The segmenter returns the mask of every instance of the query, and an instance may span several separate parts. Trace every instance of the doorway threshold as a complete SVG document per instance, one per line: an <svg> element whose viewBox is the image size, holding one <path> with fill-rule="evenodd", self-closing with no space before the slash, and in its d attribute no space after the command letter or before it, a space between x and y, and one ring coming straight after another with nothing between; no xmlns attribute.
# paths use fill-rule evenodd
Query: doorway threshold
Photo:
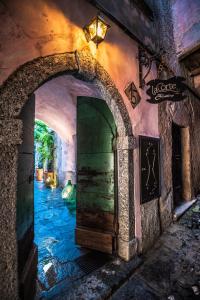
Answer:
<svg viewBox="0 0 200 300"><path fill-rule="evenodd" d="M183 202L174 209L173 218L173 220L174 222L178 220L192 205L197 201L198 197L189 201L185 201Z"/></svg>

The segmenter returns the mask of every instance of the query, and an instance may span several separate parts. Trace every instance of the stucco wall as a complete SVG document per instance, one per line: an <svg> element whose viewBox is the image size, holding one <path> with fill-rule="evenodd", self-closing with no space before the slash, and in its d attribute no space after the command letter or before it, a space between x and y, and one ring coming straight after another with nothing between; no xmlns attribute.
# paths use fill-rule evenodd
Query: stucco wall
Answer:
<svg viewBox="0 0 200 300"><path fill-rule="evenodd" d="M176 46L177 54L179 55L185 51L189 48L193 48L195 46L199 43L200 43L200 1L198 0L176 0L172 1L172 7L174 27L174 34Z"/></svg>
<svg viewBox="0 0 200 300"><path fill-rule="evenodd" d="M86 1L74 0L76 1L65 0L53 1L37 0L33 2L28 2L24 0L8 0L5 5L0 3L0 25L1 29L0 36L1 40L0 59L0 82L2 82L20 65L37 57L56 53L60 53L68 51L79 50L89 45L91 52L100 63L108 72L118 88L130 113L133 125L139 131L145 131L154 136L158 134L157 116L157 107L149 104L144 101L146 97L143 93L143 99L140 105L133 111L131 105L123 91L128 82L134 81L140 93L138 76L137 43L124 34L122 30L112 22L106 18L111 26L105 41L96 49L95 45L91 42L87 44L82 28L96 14L97 10L90 4ZM146 122L141 122L141 118L145 118Z"/></svg>
<svg viewBox="0 0 200 300"><path fill-rule="evenodd" d="M67 181L71 180L74 185L76 182L76 167L74 161L75 161L76 151L76 136L73 137L74 143L69 144L69 142L67 142L62 139L61 139L59 135L55 133L55 171L57 175L58 183L59 186L64 187Z"/></svg>
<svg viewBox="0 0 200 300"><path fill-rule="evenodd" d="M158 44L155 27L153 26L153 22L151 14L146 14L142 10L142 6L143 0L138 1L126 0L108 0L110 1L104 0L94 0L93 2L104 9L108 12L114 17L124 26L137 38L141 41L148 47L152 50L154 50L157 48ZM136 3L140 4L140 8L137 4Z"/></svg>

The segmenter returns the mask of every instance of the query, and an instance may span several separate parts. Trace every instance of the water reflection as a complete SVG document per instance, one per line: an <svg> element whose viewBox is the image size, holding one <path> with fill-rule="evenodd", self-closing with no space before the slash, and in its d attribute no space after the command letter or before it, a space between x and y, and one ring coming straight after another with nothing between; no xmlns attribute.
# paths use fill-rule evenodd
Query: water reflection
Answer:
<svg viewBox="0 0 200 300"><path fill-rule="evenodd" d="M71 281L76 280L82 276L83 276L83 272L79 268L75 262L75 260L89 252L89 251L76 245L75 242L76 207L76 201L69 201L63 200L61 195L62 191L60 188L51 189L46 187L42 182L35 182L34 187L34 207L35 213L34 217L35 235L34 241L38 247L38 278L40 294L44 296L43 293L56 293L57 286L65 279L65 285Z"/></svg>

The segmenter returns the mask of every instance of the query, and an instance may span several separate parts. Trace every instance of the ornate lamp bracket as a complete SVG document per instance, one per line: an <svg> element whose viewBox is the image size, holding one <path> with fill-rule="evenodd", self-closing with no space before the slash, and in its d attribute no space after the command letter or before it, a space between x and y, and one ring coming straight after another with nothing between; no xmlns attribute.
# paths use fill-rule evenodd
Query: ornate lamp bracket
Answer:
<svg viewBox="0 0 200 300"><path fill-rule="evenodd" d="M152 64L153 61L157 59L158 59L158 54L156 54L152 55L151 57L143 47L139 46L138 51L139 69L139 79L140 83L139 87L142 88L144 88L146 81L145 81L151 70ZM144 72L144 68L146 69Z"/></svg>

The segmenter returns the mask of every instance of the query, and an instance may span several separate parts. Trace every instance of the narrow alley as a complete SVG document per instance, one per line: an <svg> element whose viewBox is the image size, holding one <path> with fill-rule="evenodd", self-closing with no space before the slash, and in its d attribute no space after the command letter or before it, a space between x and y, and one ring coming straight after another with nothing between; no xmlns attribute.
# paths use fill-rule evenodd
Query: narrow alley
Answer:
<svg viewBox="0 0 200 300"><path fill-rule="evenodd" d="M200 300L200 0L5 0L0 1L0 300Z"/></svg>

